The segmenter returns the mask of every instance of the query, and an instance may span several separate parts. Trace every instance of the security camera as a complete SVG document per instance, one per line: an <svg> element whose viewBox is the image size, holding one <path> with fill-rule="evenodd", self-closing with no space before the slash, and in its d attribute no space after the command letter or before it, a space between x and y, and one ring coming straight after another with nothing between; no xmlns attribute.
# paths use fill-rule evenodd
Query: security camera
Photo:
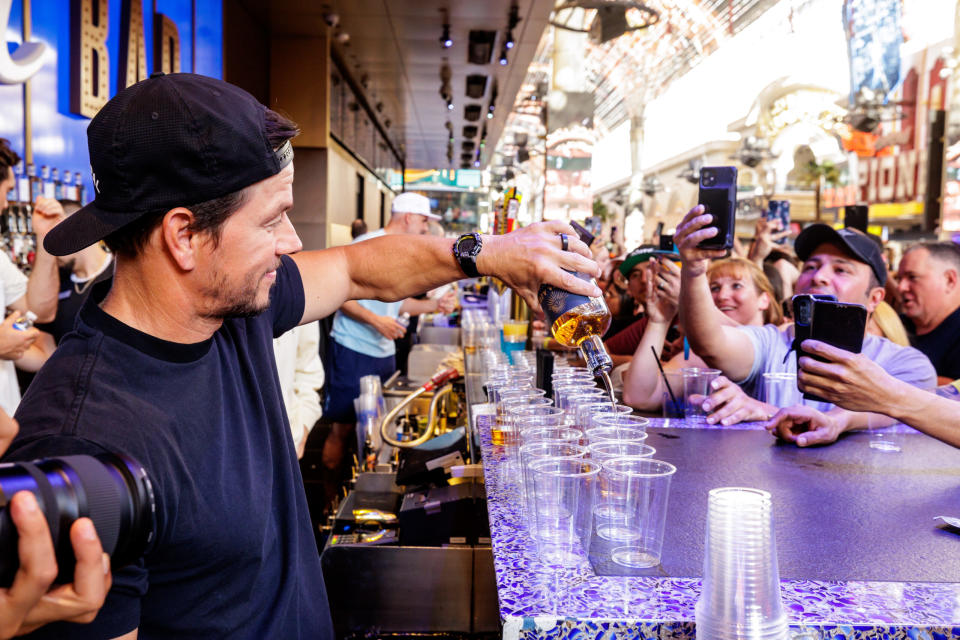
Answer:
<svg viewBox="0 0 960 640"><path fill-rule="evenodd" d="M331 12L323 13L322 17L324 21L329 27L334 28L338 26L340 18L338 14Z"/></svg>

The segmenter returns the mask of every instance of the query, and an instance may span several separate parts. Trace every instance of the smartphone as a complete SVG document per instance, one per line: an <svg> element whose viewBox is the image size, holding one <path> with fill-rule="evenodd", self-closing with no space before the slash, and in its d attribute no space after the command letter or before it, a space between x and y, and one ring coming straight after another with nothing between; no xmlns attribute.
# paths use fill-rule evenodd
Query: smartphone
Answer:
<svg viewBox="0 0 960 640"><path fill-rule="evenodd" d="M659 249L662 251L673 252L677 251L674 245L674 234L661 234L659 240Z"/></svg>
<svg viewBox="0 0 960 640"><path fill-rule="evenodd" d="M706 228L712 226L717 228L718 232L714 237L701 241L697 247L705 249L731 250L733 246L735 223L735 214L737 199L737 168L732 166L716 166L714 167L702 167L700 171L698 204L703 205L706 213L713 215L713 220Z"/></svg>
<svg viewBox="0 0 960 640"><path fill-rule="evenodd" d="M790 201L786 200L770 200L768 203L768 208L764 215L766 219L772 221L779 220L781 224L781 231L790 231ZM784 237L775 241L779 244L784 244L788 238Z"/></svg>
<svg viewBox="0 0 960 640"><path fill-rule="evenodd" d="M580 240L590 247L596 237L590 231L575 221L570 221L570 224L574 229L578 235Z"/></svg>
<svg viewBox="0 0 960 640"><path fill-rule="evenodd" d="M795 325L797 354L798 359L805 355L823 361L820 357L804 352L800 348L803 339L811 338L854 353L859 353L862 348L867 319L867 311L865 306L859 304L838 302L831 296L826 299L820 299L810 296L812 304L801 301L800 307L794 306L797 324ZM823 402L822 398L805 393L803 398ZM800 321L806 321L806 327L801 326Z"/></svg>
<svg viewBox="0 0 960 640"><path fill-rule="evenodd" d="M801 354L800 344L805 340L811 337L811 324L812 320L814 303L817 301L837 302L836 297L829 294L796 294L791 299L793 311L795 337L793 344L793 349L797 354L797 359L802 355L812 355L805 353Z"/></svg>
<svg viewBox="0 0 960 640"><path fill-rule="evenodd" d="M866 205L848 205L844 207L844 224L846 228L853 228L861 231L867 233L869 207Z"/></svg>

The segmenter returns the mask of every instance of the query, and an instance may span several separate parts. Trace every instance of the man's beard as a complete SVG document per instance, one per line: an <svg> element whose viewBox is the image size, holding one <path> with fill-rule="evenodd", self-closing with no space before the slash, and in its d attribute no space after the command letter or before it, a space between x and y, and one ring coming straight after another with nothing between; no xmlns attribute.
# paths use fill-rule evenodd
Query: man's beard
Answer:
<svg viewBox="0 0 960 640"><path fill-rule="evenodd" d="M269 306L269 293L265 303L258 303L259 283L262 275L254 280L249 278L240 289L232 292L226 290L226 278L218 273L213 287L203 289L202 293L211 300L211 308L201 313L203 317L220 320L232 318L246 318L255 316L266 310Z"/></svg>

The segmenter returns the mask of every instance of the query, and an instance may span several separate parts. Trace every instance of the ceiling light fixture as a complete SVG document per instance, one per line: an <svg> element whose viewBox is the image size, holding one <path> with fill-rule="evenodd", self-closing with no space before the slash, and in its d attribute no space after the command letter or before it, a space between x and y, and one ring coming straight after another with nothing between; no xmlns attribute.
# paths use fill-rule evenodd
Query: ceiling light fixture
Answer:
<svg viewBox="0 0 960 640"><path fill-rule="evenodd" d="M512 29L508 29L506 35L504 46L508 49L512 49L515 44Z"/></svg>
<svg viewBox="0 0 960 640"><path fill-rule="evenodd" d="M499 59L499 63L501 66L505 66L508 64L507 51L508 50L504 49L501 52Z"/></svg>
<svg viewBox="0 0 960 640"><path fill-rule="evenodd" d="M446 49L452 47L453 41L451 37L450 28L449 24L445 23L443 26L443 30L442 35L440 41L442 48Z"/></svg>

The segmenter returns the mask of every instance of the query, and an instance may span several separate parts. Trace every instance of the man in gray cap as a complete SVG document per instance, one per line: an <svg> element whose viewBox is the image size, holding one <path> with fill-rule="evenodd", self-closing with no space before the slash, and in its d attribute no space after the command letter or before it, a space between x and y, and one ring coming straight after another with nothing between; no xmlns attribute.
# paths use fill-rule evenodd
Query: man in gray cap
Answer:
<svg viewBox="0 0 960 640"><path fill-rule="evenodd" d="M693 350L754 398L759 397L764 372L796 373L796 358L790 354L794 340L793 326L731 327L721 321L722 315L712 301L706 276L709 259L723 257L726 252L697 248L699 242L716 234L716 227L703 228L712 220L699 205L689 212L677 229L675 240L682 256L680 316ZM832 294L838 301L864 305L870 314L883 299L886 271L878 245L865 235L853 229L835 230L826 224L815 224L804 230L795 240L796 253L803 262L795 293ZM728 400L733 411L739 406L748 407L735 421L768 419L768 428L782 438L802 446L832 442L844 431L890 424L890 419L868 413L847 411L825 402L806 401L801 405L779 411L757 402L742 402L742 394L734 398L709 398L718 404ZM880 337L865 334L862 353L885 369L890 375L924 389L933 389L936 384L936 375L928 359L916 349L900 346ZM729 394L735 395L740 391L731 385Z"/></svg>
<svg viewBox="0 0 960 640"><path fill-rule="evenodd" d="M79 313L75 326L34 380L17 410L20 432L5 456L9 460L114 452L136 458L148 472L156 501L151 538L145 554L129 567L117 568L107 601L90 626L57 623L39 631L47 638L241 638L325 639L334 637L319 558L274 359L272 340L295 326L327 316L349 299L401 300L462 277L465 269L501 278L534 305L542 280L586 296L600 295L600 290L565 271L600 272L567 223L547 222L503 236L478 236L463 251L449 239L415 235L398 242L383 237L322 251L304 251L287 214L293 206L293 124L232 84L193 74L156 75L121 91L102 108L87 129L96 199L49 231L43 245L53 256L69 255L103 238L117 259L110 292L94 290ZM570 234L569 252L559 234Z"/></svg>
<svg viewBox="0 0 960 640"><path fill-rule="evenodd" d="M435 312L448 313L453 310L456 301L452 290L441 298L424 300L413 298L392 302L373 300L353 300L345 302L335 314L328 354L324 360L327 368L324 415L333 423L324 444L323 461L327 469L336 469L341 465L346 445L355 428L356 416L353 402L360 394L359 380L365 375L377 375L384 381L397 370L395 340L403 337L408 327L397 320L401 314L416 315ZM391 218L385 228L356 237L355 243L382 236L427 235L429 220L441 221L440 216L431 212L428 197L407 191L396 196L391 207Z"/></svg>

